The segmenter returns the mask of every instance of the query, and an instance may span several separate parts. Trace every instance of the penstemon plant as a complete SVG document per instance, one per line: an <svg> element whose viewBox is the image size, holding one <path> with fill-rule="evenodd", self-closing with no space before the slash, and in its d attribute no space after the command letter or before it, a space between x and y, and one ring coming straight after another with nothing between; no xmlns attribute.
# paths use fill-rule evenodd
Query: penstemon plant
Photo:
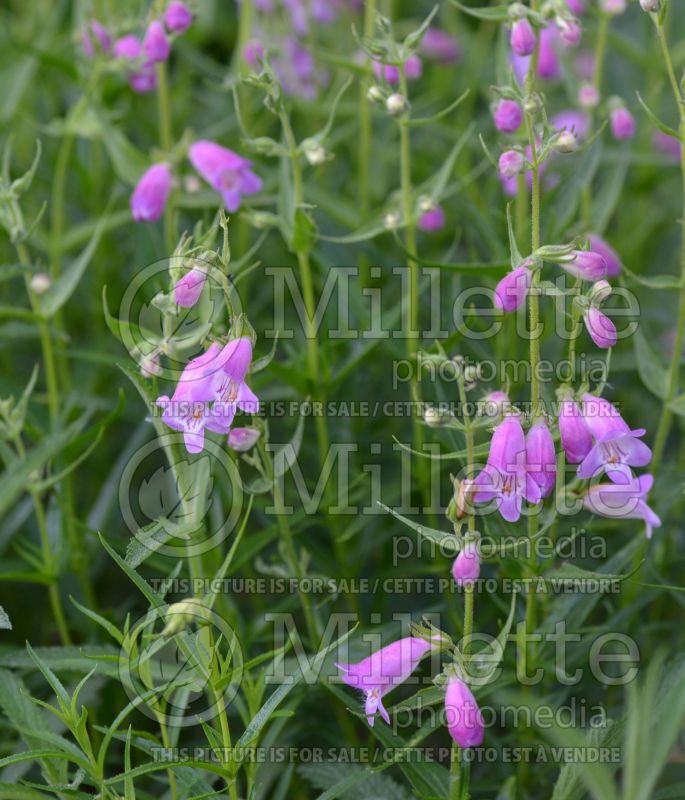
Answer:
<svg viewBox="0 0 685 800"><path fill-rule="evenodd" d="M1 283L0 498L0 707L1 711L0 798L242 799L641 800L685 797L681 757L685 702L682 623L683 400L681 378L685 325L684 177L685 97L680 0L435 0L239 0L225 4L191 0L8 1L0 11L3 158L0 170Z"/></svg>

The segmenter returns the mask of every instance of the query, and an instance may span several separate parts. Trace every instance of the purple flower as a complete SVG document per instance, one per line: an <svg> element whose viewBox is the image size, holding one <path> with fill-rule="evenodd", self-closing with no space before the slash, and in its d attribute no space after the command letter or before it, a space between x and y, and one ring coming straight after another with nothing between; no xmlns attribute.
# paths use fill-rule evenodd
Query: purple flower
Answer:
<svg viewBox="0 0 685 800"><path fill-rule="evenodd" d="M559 427L562 446L565 452L568 462L575 464L582 462L592 448L592 436L586 424L579 406L573 399L568 398L561 401L559 411Z"/></svg>
<svg viewBox="0 0 685 800"><path fill-rule="evenodd" d="M236 452L245 452L250 450L257 442L261 435L260 431L255 428L232 428L228 434L228 446Z"/></svg>
<svg viewBox="0 0 685 800"><path fill-rule="evenodd" d="M324 78L325 74L317 71L313 55L294 36L288 36L283 43L283 52L273 60L272 64L286 94L301 97L307 100L315 100L318 89L318 80Z"/></svg>
<svg viewBox="0 0 685 800"><path fill-rule="evenodd" d="M404 64L405 77L409 80L417 80L422 76L423 66L421 59L416 55L411 55Z"/></svg>
<svg viewBox="0 0 685 800"><path fill-rule="evenodd" d="M217 419L212 430L227 433L238 409L250 414L258 414L260 406L259 400L245 382L245 377L248 371L252 358L252 344L248 336L229 341L218 356L218 361L221 365L221 369L215 372L211 386L213 394L216 399L213 408L213 414Z"/></svg>
<svg viewBox="0 0 685 800"><path fill-rule="evenodd" d="M261 65L264 59L265 53L264 48L260 41L256 39L252 39L245 43L243 50L243 58L248 65L254 69Z"/></svg>
<svg viewBox="0 0 685 800"><path fill-rule="evenodd" d="M626 8L626 0L600 0L600 8L605 12L612 15L618 15L623 13Z"/></svg>
<svg viewBox="0 0 685 800"><path fill-rule="evenodd" d="M155 70L151 64L145 64L140 70L133 73L129 76L129 83L132 89L138 93L147 93L154 90L157 84L157 80Z"/></svg>
<svg viewBox="0 0 685 800"><path fill-rule="evenodd" d="M511 407L511 401L507 393L501 390L494 390L483 397L479 404L479 413L488 416L495 417L506 412Z"/></svg>
<svg viewBox="0 0 685 800"><path fill-rule="evenodd" d="M579 89L578 96L578 101L580 106L585 109L592 109L596 108L600 100L600 95L598 90L592 83L583 83Z"/></svg>
<svg viewBox="0 0 685 800"><path fill-rule="evenodd" d="M139 39L133 35L127 35L115 41L113 49L114 58L134 60L142 57L142 47Z"/></svg>
<svg viewBox="0 0 685 800"><path fill-rule="evenodd" d="M526 17L515 21L512 27L510 37L510 45L513 52L518 56L522 57L529 56L534 52L537 41L535 34L532 27Z"/></svg>
<svg viewBox="0 0 685 800"><path fill-rule="evenodd" d="M556 456L554 442L548 427L544 422L539 421L533 424L526 437L526 468L528 472L540 488L542 498L548 497L554 487L556 478Z"/></svg>
<svg viewBox="0 0 685 800"><path fill-rule="evenodd" d="M495 307L505 312L511 312L516 310L524 303L527 296L532 278L531 270L525 264L521 264L500 280L495 289L494 303Z"/></svg>
<svg viewBox="0 0 685 800"><path fill-rule="evenodd" d="M578 46L582 37L582 29L580 25L576 20L559 17L555 20L560 39L566 45L572 47Z"/></svg>
<svg viewBox="0 0 685 800"><path fill-rule="evenodd" d="M594 282L602 279L606 277L608 273L607 263L603 257L598 253L590 251L576 250L571 252L573 256L572 260L561 263L560 266L569 273L575 277L588 281Z"/></svg>
<svg viewBox="0 0 685 800"><path fill-rule="evenodd" d="M587 479L606 473L609 479L615 482L624 482L632 477L631 467L645 466L650 462L652 454L650 448L638 439L646 433L644 429L631 430L616 408L605 399L586 393L583 397L583 415L588 429L594 438L595 444L579 466L578 478Z"/></svg>
<svg viewBox="0 0 685 800"><path fill-rule="evenodd" d="M197 302L202 292L207 277L207 273L206 269L199 267L195 267L176 282L174 289L174 298L177 305L187 308L193 307Z"/></svg>
<svg viewBox="0 0 685 800"><path fill-rule="evenodd" d="M657 151L671 160L678 162L681 157L681 144L679 140L662 132L657 130L653 136L653 143L654 147Z"/></svg>
<svg viewBox="0 0 685 800"><path fill-rule="evenodd" d="M610 113L610 121L612 134L616 140L627 140L634 137L636 130L636 123L634 117L624 106L620 106L613 109Z"/></svg>
<svg viewBox="0 0 685 800"><path fill-rule="evenodd" d="M524 157L518 150L507 150L501 154L498 163L499 175L506 179L510 179L516 177L522 170L524 166Z"/></svg>
<svg viewBox="0 0 685 800"><path fill-rule="evenodd" d="M613 347L617 341L617 332L614 324L607 315L595 307L590 307L583 315L584 322L589 334L596 345L601 348L606 349Z"/></svg>
<svg viewBox="0 0 685 800"><path fill-rule="evenodd" d="M594 233L589 236L589 244L590 250L598 254L604 258L607 266L607 277L616 277L621 273L622 265L620 257L616 251L603 239Z"/></svg>
<svg viewBox="0 0 685 800"><path fill-rule="evenodd" d="M476 543L467 543L459 553L452 566L452 576L457 585L461 586L471 584L478 580L480 573L480 558Z"/></svg>
<svg viewBox="0 0 685 800"><path fill-rule="evenodd" d="M377 61L372 61L372 70L374 75L377 80L384 80L391 85L398 85L400 78L399 68L397 66L389 65L385 65Z"/></svg>
<svg viewBox="0 0 685 800"><path fill-rule="evenodd" d="M378 711L386 723L390 722L389 715L383 705L382 698L394 688L404 682L416 668L421 660L430 649L429 643L417 637L404 637L382 648L356 664L335 664L344 673L342 679L347 685L362 690L365 696L365 712L369 725L373 726L376 711Z"/></svg>
<svg viewBox="0 0 685 800"><path fill-rule="evenodd" d="M514 133L521 126L523 119L523 112L521 106L514 100L503 99L498 102L493 113L493 117L497 130L503 133Z"/></svg>
<svg viewBox="0 0 685 800"><path fill-rule="evenodd" d="M526 469L526 450L524 433L519 420L516 416L507 416L495 429L492 439L487 464L475 479L476 489L474 500L478 502L488 502L496 499L500 514L507 522L515 522L520 518L523 499L534 504L539 502L541 498L540 487Z"/></svg>
<svg viewBox="0 0 685 800"><path fill-rule="evenodd" d="M95 38L102 52L106 53L110 51L111 45L111 38L106 28L97 21L93 20L85 26L82 32L82 46L86 55L91 59L95 54L95 46L91 37Z"/></svg>
<svg viewBox="0 0 685 800"><path fill-rule="evenodd" d="M436 206L423 212L418 221L418 227L425 232L435 232L441 230L445 224L445 212L440 206Z"/></svg>
<svg viewBox="0 0 685 800"><path fill-rule="evenodd" d="M485 726L482 715L474 697L467 685L460 679L455 676L451 676L448 681L445 697L445 711L448 730L452 738L460 747L464 749L481 745L484 737Z"/></svg>
<svg viewBox="0 0 685 800"><path fill-rule="evenodd" d="M262 187L262 180L251 170L251 162L241 157L234 152L213 142L205 140L200 140L191 145L189 149L189 158L194 167L200 174L223 198L226 207L229 212L235 212L240 208L242 196L254 194L260 191Z"/></svg>
<svg viewBox="0 0 685 800"><path fill-rule="evenodd" d="M461 48L457 40L452 36L439 28L429 27L425 33L420 46L421 51L425 56L441 63L449 65L457 63L461 57Z"/></svg>
<svg viewBox="0 0 685 800"><path fill-rule="evenodd" d="M177 34L182 34L192 24L192 13L184 3L175 0L169 3L164 13L164 22L168 30Z"/></svg>
<svg viewBox="0 0 685 800"><path fill-rule="evenodd" d="M158 220L162 215L172 187L172 178L170 169L168 164L163 162L152 166L146 170L139 180L130 199L130 206L133 218L137 222L150 222Z"/></svg>
<svg viewBox="0 0 685 800"><path fill-rule="evenodd" d="M585 5L584 0L566 0L567 5L572 14L578 16L582 16L585 12Z"/></svg>
<svg viewBox="0 0 685 800"><path fill-rule="evenodd" d="M555 45L559 38L556 28L551 24L540 31L538 55L537 75L544 80L554 80L561 76L561 66L556 52ZM523 85L530 63L531 56L519 56L512 52L511 61L518 84Z"/></svg>
<svg viewBox="0 0 685 800"><path fill-rule="evenodd" d="M661 520L646 503L646 498L653 485L653 476L647 474L637 478L623 479L623 483L601 484L589 488L584 500L584 506L587 510L604 517L626 519L639 519L644 520L646 538L651 538L653 529L661 526Z"/></svg>
<svg viewBox="0 0 685 800"><path fill-rule="evenodd" d="M585 112L572 109L558 113L550 119L550 125L556 132L569 131L573 133L579 141L583 141L587 137L590 121L588 116Z"/></svg>
<svg viewBox="0 0 685 800"><path fill-rule="evenodd" d="M306 6L304 0L282 0L282 4L286 8L290 15L293 31L299 36L304 36L308 33L309 27L309 20Z"/></svg>
<svg viewBox="0 0 685 800"><path fill-rule="evenodd" d="M168 58L170 51L170 44L166 32L162 23L157 20L153 20L148 27L142 45L143 51L149 62L164 62Z"/></svg>

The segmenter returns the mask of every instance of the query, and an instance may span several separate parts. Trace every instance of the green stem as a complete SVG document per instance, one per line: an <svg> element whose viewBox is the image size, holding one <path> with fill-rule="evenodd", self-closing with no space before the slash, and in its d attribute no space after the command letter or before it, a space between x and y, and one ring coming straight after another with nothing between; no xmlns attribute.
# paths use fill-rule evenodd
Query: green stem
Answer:
<svg viewBox="0 0 685 800"><path fill-rule="evenodd" d="M160 146L167 158L170 154L173 146L173 136L170 99L166 63L162 62L156 65L157 82L158 116ZM164 213L164 230L165 246L169 255L174 251L176 243L176 237L174 216L175 214L172 202L167 202Z"/></svg>
<svg viewBox="0 0 685 800"><path fill-rule="evenodd" d="M371 106L368 96L372 78L370 61L367 57L366 66L367 71L360 83L359 111L360 123L360 132L358 162L358 178L360 221L363 226L367 222L370 212L370 167L372 132ZM364 14L364 33L365 37L372 37L376 10L376 0L366 0ZM369 281L369 262L363 254L360 260L360 285L365 286Z"/></svg>
<svg viewBox="0 0 685 800"><path fill-rule="evenodd" d="M673 414L669 406L678 393L681 361L685 336L685 231L681 235L681 267L678 312L676 334L668 373L666 394L657 429L653 451L652 472L656 474L660 466L672 424ZM685 111L682 94L677 81L663 26L657 22L657 33L679 116L679 129L681 145L681 165L683 208L683 216L685 220Z"/></svg>
<svg viewBox="0 0 685 800"><path fill-rule="evenodd" d="M171 747L171 741L168 734L168 729L165 722L163 714L156 714L160 728L163 746L168 749ZM176 777L173 769L171 768L167 770L171 800L176 800L177 796L177 790Z"/></svg>

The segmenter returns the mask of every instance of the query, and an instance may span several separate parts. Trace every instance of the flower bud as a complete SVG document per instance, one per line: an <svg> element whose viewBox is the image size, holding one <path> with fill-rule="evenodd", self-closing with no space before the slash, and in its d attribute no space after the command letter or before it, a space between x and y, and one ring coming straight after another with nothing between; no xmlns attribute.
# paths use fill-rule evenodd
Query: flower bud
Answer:
<svg viewBox="0 0 685 800"><path fill-rule="evenodd" d="M425 232L435 232L441 230L445 224L445 211L439 206L433 206L422 213L418 221L418 227Z"/></svg>
<svg viewBox="0 0 685 800"><path fill-rule="evenodd" d="M211 611L205 606L199 598L192 598L175 603L169 606L166 613L166 624L162 632L164 636L172 635L181 631L191 622L201 620L206 622L210 620Z"/></svg>
<svg viewBox="0 0 685 800"><path fill-rule="evenodd" d="M248 452L256 443L261 435L259 430L252 428L233 428L229 431L228 438L228 444L230 448L237 452Z"/></svg>
<svg viewBox="0 0 685 800"><path fill-rule="evenodd" d="M536 44L536 37L534 32L530 23L526 18L522 18L515 21L512 27L510 38L510 43L512 51L517 55L523 57L531 55L534 52Z"/></svg>
<svg viewBox="0 0 685 800"><path fill-rule="evenodd" d="M636 122L633 116L625 106L620 105L612 109L610 113L610 121L612 134L616 140L627 140L633 138L636 131Z"/></svg>
<svg viewBox="0 0 685 800"><path fill-rule="evenodd" d="M523 106L525 113L531 115L538 114L542 109L543 105L542 100L539 94L535 93L529 95L524 99Z"/></svg>
<svg viewBox="0 0 685 800"><path fill-rule="evenodd" d="M368 88L367 94L367 98L370 102L379 103L384 101L384 94L380 87L374 85Z"/></svg>
<svg viewBox="0 0 685 800"><path fill-rule="evenodd" d="M327 160L327 154L325 149L319 142L314 139L308 139L302 142L302 147L305 157L310 165L317 166L323 163Z"/></svg>
<svg viewBox="0 0 685 800"><path fill-rule="evenodd" d="M601 254L592 251L578 250L571 251L570 258L559 263L561 267L575 277L588 281L596 281L604 279L607 275L607 262Z"/></svg>
<svg viewBox="0 0 685 800"><path fill-rule="evenodd" d="M454 562L451 573L454 580L458 586L466 586L471 585L478 580L480 573L480 558L477 546L473 541L465 544Z"/></svg>
<svg viewBox="0 0 685 800"><path fill-rule="evenodd" d="M389 113L394 116L399 116L405 113L409 106L407 99L404 95L397 93L393 93L386 99L386 108Z"/></svg>
<svg viewBox="0 0 685 800"><path fill-rule="evenodd" d="M612 289L611 285L605 280L600 280L592 285L589 296L590 300L593 304L599 305L611 295Z"/></svg>
<svg viewBox="0 0 685 800"><path fill-rule="evenodd" d="M618 15L623 13L626 9L626 0L600 0L600 9L606 13L612 15Z"/></svg>
<svg viewBox="0 0 685 800"><path fill-rule="evenodd" d="M500 280L495 289L494 303L495 307L504 312L511 312L517 310L525 301L529 290L532 277L531 270L524 264L522 264L515 269L509 272L504 278Z"/></svg>
<svg viewBox="0 0 685 800"><path fill-rule="evenodd" d="M554 146L559 153L566 154L573 153L577 148L577 140L575 134L570 131L562 131L555 137Z"/></svg>
<svg viewBox="0 0 685 800"><path fill-rule="evenodd" d="M455 516L457 521L463 519L470 511L472 514L472 496L476 488L473 480L465 479L460 481L454 480L455 490L454 496Z"/></svg>
<svg viewBox="0 0 685 800"><path fill-rule="evenodd" d="M384 221L384 225L387 230L395 230L399 226L400 222L400 217L398 213L393 211L385 214Z"/></svg>
<svg viewBox="0 0 685 800"><path fill-rule="evenodd" d="M459 677L451 676L448 681L445 698L445 711L448 730L453 740L464 749L481 745L484 737L484 720L473 695L467 685Z"/></svg>
<svg viewBox="0 0 685 800"><path fill-rule="evenodd" d="M183 33L192 23L192 13L184 3L177 0L173 0L167 7L164 14L164 21L166 26L171 32L179 34Z"/></svg>
<svg viewBox="0 0 685 800"><path fill-rule="evenodd" d="M600 96L596 87L590 83L584 83L579 90L578 100L581 107L585 109L592 109L596 108L600 100Z"/></svg>
<svg viewBox="0 0 685 800"><path fill-rule="evenodd" d="M39 272L32 277L30 282L31 290L37 295L41 295L48 291L51 287L52 283L50 276L44 272Z"/></svg>
<svg viewBox="0 0 685 800"><path fill-rule="evenodd" d="M586 328L594 343L599 347L603 349L614 347L617 341L617 332L614 324L607 315L595 307L590 307L584 315L583 318Z"/></svg>
<svg viewBox="0 0 685 800"><path fill-rule="evenodd" d="M154 353L141 359L139 365L140 373L146 378L151 378L162 374L162 369L160 364L158 355Z"/></svg>
<svg viewBox="0 0 685 800"><path fill-rule="evenodd" d="M661 4L660 0L640 0L640 5L643 11L650 13L658 12L661 8Z"/></svg>
<svg viewBox="0 0 685 800"><path fill-rule="evenodd" d="M513 150L507 150L501 154L498 163L499 172L502 177L507 179L512 178L521 173L524 167L524 157L519 151Z"/></svg>
<svg viewBox="0 0 685 800"><path fill-rule="evenodd" d="M446 427L454 418L452 413L444 409L429 404L424 411L424 421L429 427L436 428Z"/></svg>
<svg viewBox="0 0 685 800"><path fill-rule="evenodd" d="M165 31L164 27L160 21L154 20L150 24L146 32L142 45L143 51L147 57L151 62L165 62L169 55L171 47Z"/></svg>
<svg viewBox="0 0 685 800"><path fill-rule="evenodd" d="M567 46L574 47L578 46L582 37L582 29L579 23L574 19L568 19L561 17L557 17L555 21L560 38Z"/></svg>
<svg viewBox="0 0 685 800"><path fill-rule="evenodd" d="M187 308L193 307L198 301L207 278L207 269L200 267L193 267L190 271L177 281L174 287L174 297L176 304L182 307Z"/></svg>
<svg viewBox="0 0 685 800"><path fill-rule="evenodd" d="M521 107L516 101L503 99L495 107L493 113L493 117L497 130L502 133L513 133L518 130L522 123L523 119L523 112Z"/></svg>

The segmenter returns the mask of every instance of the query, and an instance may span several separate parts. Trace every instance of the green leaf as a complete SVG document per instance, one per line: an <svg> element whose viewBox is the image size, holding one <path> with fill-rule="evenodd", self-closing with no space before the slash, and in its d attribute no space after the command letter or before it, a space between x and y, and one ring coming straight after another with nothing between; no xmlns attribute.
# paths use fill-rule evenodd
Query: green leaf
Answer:
<svg viewBox="0 0 685 800"><path fill-rule="evenodd" d="M638 371L643 384L651 392L660 399L664 399L667 394L667 372L660 362L659 358L647 342L642 330L638 329L634 336L634 345Z"/></svg>
<svg viewBox="0 0 685 800"><path fill-rule="evenodd" d="M506 5L500 5L489 7L485 7L473 8L462 5L458 0L450 0L450 2L460 10L469 15L484 20L489 21L504 22L509 20L509 7Z"/></svg>
<svg viewBox="0 0 685 800"><path fill-rule="evenodd" d="M12 625L10 619L8 615L2 606L0 606L0 629L7 630L12 630Z"/></svg>
<svg viewBox="0 0 685 800"><path fill-rule="evenodd" d="M316 238L316 227L311 214L302 208L296 208L294 215L294 220L293 233L291 243L291 250L295 253L306 253L310 251Z"/></svg>
<svg viewBox="0 0 685 800"><path fill-rule="evenodd" d="M452 533L445 532L414 522L408 518L398 513L389 507L379 502L379 505L390 514L412 529L421 536L434 543L445 552L455 554L459 552L459 547L457 537Z"/></svg>
<svg viewBox="0 0 685 800"><path fill-rule="evenodd" d="M641 96L640 92L636 92L637 97L639 102L651 120L662 133L677 140L680 140L680 136L678 132L661 121L647 105Z"/></svg>
<svg viewBox="0 0 685 800"><path fill-rule="evenodd" d="M98 533L101 544L120 568L136 586L146 598L153 607L160 607L164 604L161 597L143 578L116 553L105 540L102 534Z"/></svg>
<svg viewBox="0 0 685 800"><path fill-rule="evenodd" d="M489 681L497 669L502 659L513 621L516 604L516 591L512 595L509 614L505 623L497 637L482 650L472 655L468 661L468 671L471 676L478 678L479 684L483 685Z"/></svg>

